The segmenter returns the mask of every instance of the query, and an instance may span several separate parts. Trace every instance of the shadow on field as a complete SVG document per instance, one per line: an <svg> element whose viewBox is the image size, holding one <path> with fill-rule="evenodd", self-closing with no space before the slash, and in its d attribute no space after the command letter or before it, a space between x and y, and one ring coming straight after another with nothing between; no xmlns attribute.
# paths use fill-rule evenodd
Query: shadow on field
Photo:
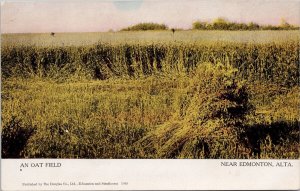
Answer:
<svg viewBox="0 0 300 191"><path fill-rule="evenodd" d="M251 126L246 126L245 128L245 132L241 134L241 139L244 141L242 141L245 145L246 146L251 149L254 155L259 157L260 158L262 150L261 149L262 146L265 146L266 142L264 142L268 139L271 144L277 146L275 145L279 145L283 144L288 141L294 143L299 141L299 121L280 121L269 124L258 124Z"/></svg>
<svg viewBox="0 0 300 191"><path fill-rule="evenodd" d="M2 148L1 155L2 153L2 158L23 158L23 151L26 149L27 143L29 139L35 132L35 128L27 126L25 126L19 121L14 117L13 117L9 123L7 125L3 127L1 135L2 144Z"/></svg>
<svg viewBox="0 0 300 191"><path fill-rule="evenodd" d="M80 158L141 158L130 147L132 146L132 142L127 142L121 137L125 135L123 130L113 136L123 143L119 143L114 141L104 142L97 142L97 139L102 140L111 136L111 133L99 130L99 132L90 132L82 130L82 131L76 133L77 128L68 130L76 134L78 141L79 142L70 140L63 129L63 126L56 126L55 130L49 127L47 132L44 131L37 133L36 128L31 127L22 123L15 118L14 118L2 129L2 158L24 158L26 156L33 158L44 156L42 158L49 156L53 158L71 158L77 155ZM241 135L239 143L252 150L252 156L235 155L238 158L264 158L267 156L271 156L271 158L275 158L286 157L281 154L292 151L297 153L297 146L299 138L299 121L288 122L283 121L279 122L276 122L269 125L261 124L245 127L245 131ZM119 157L117 147L118 145L124 148L128 153L121 152ZM30 140L38 140L39 145L28 144ZM88 139L93 139L88 141L86 146L79 144ZM32 150L36 150L35 154L26 155L26 152L30 152ZM89 153L95 149L99 152L93 154ZM99 134L100 131L101 137L92 136ZM271 145L269 150L263 149ZM201 145L201 147L209 147L206 145ZM105 149L104 153L98 151ZM55 144L58 148L52 148ZM40 144L42 148L38 149ZM43 143L41 144L41 139Z"/></svg>

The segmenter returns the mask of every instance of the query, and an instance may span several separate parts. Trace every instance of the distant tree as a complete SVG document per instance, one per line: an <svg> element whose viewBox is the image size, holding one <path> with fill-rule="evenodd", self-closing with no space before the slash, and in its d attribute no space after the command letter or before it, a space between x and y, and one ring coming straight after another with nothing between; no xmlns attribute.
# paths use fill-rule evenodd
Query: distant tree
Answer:
<svg viewBox="0 0 300 191"><path fill-rule="evenodd" d="M265 25L260 27L264 30L280 30L280 27L278 26L269 25Z"/></svg>
<svg viewBox="0 0 300 191"><path fill-rule="evenodd" d="M139 23L141 24L134 25L127 28L121 29L121 31L139 31L143 30L141 31L150 30L166 30L168 29L167 25L163 24L151 23Z"/></svg>
<svg viewBox="0 0 300 191"><path fill-rule="evenodd" d="M207 23L205 22L199 21L197 21L192 24L193 25L193 29L204 30L208 29L207 28Z"/></svg>
<svg viewBox="0 0 300 191"><path fill-rule="evenodd" d="M220 17L218 18L214 20L213 19L212 26L213 28L219 30L228 30L229 28L228 22L227 19L223 18L224 17Z"/></svg>
<svg viewBox="0 0 300 191"><path fill-rule="evenodd" d="M281 19L281 21L280 25L276 26L272 25L260 25L256 23L252 22L251 22L247 24L243 23L231 22L226 19L227 18L219 17L211 22L211 23L206 22L198 21L193 22L192 27L192 29L201 30L299 30L299 26L294 26L288 23L285 19Z"/></svg>
<svg viewBox="0 0 300 191"><path fill-rule="evenodd" d="M259 30L260 28L260 27L257 23L251 22L248 24L248 29L251 30Z"/></svg>
<svg viewBox="0 0 300 191"><path fill-rule="evenodd" d="M293 27L293 26L288 23L284 18L281 18L281 21L279 26L283 29L289 29Z"/></svg>
<svg viewBox="0 0 300 191"><path fill-rule="evenodd" d="M243 23L238 23L237 26L237 30L248 30L248 28L247 24Z"/></svg>
<svg viewBox="0 0 300 191"><path fill-rule="evenodd" d="M54 37L55 35L55 33L54 32L49 33L52 34L50 35Z"/></svg>

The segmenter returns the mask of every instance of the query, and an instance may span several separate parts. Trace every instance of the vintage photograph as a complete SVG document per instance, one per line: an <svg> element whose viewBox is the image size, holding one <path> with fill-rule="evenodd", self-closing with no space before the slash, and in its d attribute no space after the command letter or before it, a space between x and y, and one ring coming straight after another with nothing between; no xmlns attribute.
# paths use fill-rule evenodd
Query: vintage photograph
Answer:
<svg viewBox="0 0 300 191"><path fill-rule="evenodd" d="M299 159L299 92L300 11L299 1L291 0L156 0L131 0L127 1L111 0L19 1L1 1L1 154L4 159L133 159Z"/></svg>

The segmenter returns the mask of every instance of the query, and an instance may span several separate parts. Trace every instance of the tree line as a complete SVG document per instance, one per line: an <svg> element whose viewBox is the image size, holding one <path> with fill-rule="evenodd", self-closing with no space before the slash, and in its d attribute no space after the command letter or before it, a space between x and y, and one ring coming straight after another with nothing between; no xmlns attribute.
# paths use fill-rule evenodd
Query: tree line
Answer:
<svg viewBox="0 0 300 191"><path fill-rule="evenodd" d="M120 30L123 31L132 31L149 30L168 30L168 26L164 24L150 23L138 23L140 24L134 25Z"/></svg>
<svg viewBox="0 0 300 191"><path fill-rule="evenodd" d="M232 22L222 17L218 17L220 18L215 19L211 22L208 22L199 20L192 23L192 29L195 30L299 30L299 26L295 26L291 24L289 24L286 20L282 19L280 24L278 25L261 25L254 22L246 23ZM167 26L168 25L149 22L150 23L141 23L125 28L121 29L121 31L135 31L156 30L169 30L169 29L173 31L178 30L183 30L181 29L177 29L171 28L171 29Z"/></svg>
<svg viewBox="0 0 300 191"><path fill-rule="evenodd" d="M296 30L300 27L289 24L286 20L282 19L280 24L276 26L274 25L260 25L256 23L252 22L245 24L247 23L241 23L228 21L227 19L221 17L216 19L211 22L197 21L193 23L192 27L193 29L202 30Z"/></svg>

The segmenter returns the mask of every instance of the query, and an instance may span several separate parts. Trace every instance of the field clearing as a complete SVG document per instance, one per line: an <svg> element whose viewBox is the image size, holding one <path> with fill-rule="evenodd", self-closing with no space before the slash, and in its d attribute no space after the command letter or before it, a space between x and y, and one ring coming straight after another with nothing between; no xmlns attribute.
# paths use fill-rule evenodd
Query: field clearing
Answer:
<svg viewBox="0 0 300 191"><path fill-rule="evenodd" d="M176 31L174 35L169 31L154 31L149 32L132 32L65 34L28 34L2 35L1 47L2 86L1 95L2 113L1 118L3 131L2 135L3 143L2 155L6 158L267 158L299 158L299 49L299 31Z"/></svg>
<svg viewBox="0 0 300 191"><path fill-rule="evenodd" d="M2 46L23 45L31 46L31 45L48 47L51 46L71 46L92 45L99 42L104 43L116 44L121 43L169 43L173 42L178 43L193 43L191 44L204 43L229 42L244 43L261 43L280 42L294 40L300 40L300 32L296 30L297 31L193 31L176 31L174 34L170 31L146 31L114 32L92 33L58 33L53 37L49 34L2 34L1 39Z"/></svg>

